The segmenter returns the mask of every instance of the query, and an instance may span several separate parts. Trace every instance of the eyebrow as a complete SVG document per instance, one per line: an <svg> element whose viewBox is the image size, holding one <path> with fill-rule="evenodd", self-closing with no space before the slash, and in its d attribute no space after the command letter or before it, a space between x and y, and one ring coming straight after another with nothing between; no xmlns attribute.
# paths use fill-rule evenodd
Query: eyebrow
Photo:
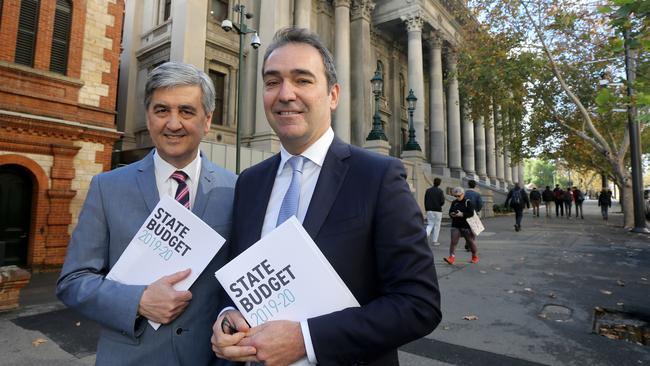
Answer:
<svg viewBox="0 0 650 366"><path fill-rule="evenodd" d="M306 69L292 69L290 72L291 75L295 77L296 76L309 76L315 78L316 78L316 75L310 71ZM280 71L274 70L265 70L263 77L272 76L278 76L281 74Z"/></svg>

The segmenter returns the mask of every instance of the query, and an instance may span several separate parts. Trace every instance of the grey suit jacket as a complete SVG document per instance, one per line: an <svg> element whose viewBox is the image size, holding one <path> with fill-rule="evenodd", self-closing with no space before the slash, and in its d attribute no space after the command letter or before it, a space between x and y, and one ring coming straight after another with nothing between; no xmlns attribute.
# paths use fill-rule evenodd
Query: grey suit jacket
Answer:
<svg viewBox="0 0 650 366"><path fill-rule="evenodd" d="M97 365L214 365L226 362L215 357L210 344L211 328L217 316L220 287L213 273L225 263L226 255L223 250L218 253L190 289L193 297L185 311L171 323L162 326L156 331L144 320L137 317L139 301L145 286L124 285L104 278L116 262L148 215L159 201L159 194L156 185L152 152L143 159L128 166L100 174L93 178L77 225L70 241L66 258L57 286L57 295L63 303L102 325L102 331L97 352ZM193 212L228 240L230 232L234 189L236 175L219 167L202 157L200 177Z"/></svg>

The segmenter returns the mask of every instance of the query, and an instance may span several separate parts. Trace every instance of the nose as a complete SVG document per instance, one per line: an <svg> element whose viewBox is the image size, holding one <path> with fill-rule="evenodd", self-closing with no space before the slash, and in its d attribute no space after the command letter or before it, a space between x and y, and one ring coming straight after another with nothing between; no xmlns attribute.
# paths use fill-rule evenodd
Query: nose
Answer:
<svg viewBox="0 0 650 366"><path fill-rule="evenodd" d="M296 97L292 83L288 82L283 82L280 86L279 95L278 97L280 102L287 102L292 101L296 99Z"/></svg>
<svg viewBox="0 0 650 366"><path fill-rule="evenodd" d="M170 111L166 125L166 128L172 131L174 131L182 129L183 127L179 113L177 110L174 109Z"/></svg>

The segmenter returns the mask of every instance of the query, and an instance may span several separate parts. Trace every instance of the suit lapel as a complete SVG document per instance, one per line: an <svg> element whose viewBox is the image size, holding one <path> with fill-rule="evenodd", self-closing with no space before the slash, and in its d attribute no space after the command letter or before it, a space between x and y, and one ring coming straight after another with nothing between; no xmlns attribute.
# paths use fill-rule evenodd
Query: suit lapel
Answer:
<svg viewBox="0 0 650 366"><path fill-rule="evenodd" d="M152 211L160 200L155 178L155 170L153 160L153 150L144 159L140 161L138 169L139 173L136 178L138 187L144 200L149 210Z"/></svg>
<svg viewBox="0 0 650 366"><path fill-rule="evenodd" d="M348 164L343 161L350 156L350 149L348 145L342 142L339 138L335 137L326 155L311 201L304 220L303 225L312 238L316 237L328 214L341 188L349 168Z"/></svg>
<svg viewBox="0 0 650 366"><path fill-rule="evenodd" d="M194 206L191 211L200 218L203 215L207 206L209 192L214 188L215 180L213 167L209 163L205 157L201 153L201 169L195 197Z"/></svg>
<svg viewBox="0 0 650 366"><path fill-rule="evenodd" d="M267 160L265 165L257 169L262 173L258 176L249 177L249 181L252 186L248 189L246 193L248 197L240 197L240 199L244 199L251 204L246 211L247 222L246 227L249 227L251 235L253 235L251 243L253 243L260 239L268 204L275 180L279 164L281 159L280 154L276 154L273 158ZM265 202L267 206L259 207L264 204Z"/></svg>

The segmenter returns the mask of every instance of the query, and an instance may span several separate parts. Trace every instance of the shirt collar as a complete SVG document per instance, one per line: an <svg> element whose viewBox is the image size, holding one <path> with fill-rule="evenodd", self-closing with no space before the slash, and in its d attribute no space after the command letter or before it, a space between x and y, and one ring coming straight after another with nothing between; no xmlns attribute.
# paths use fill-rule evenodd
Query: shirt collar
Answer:
<svg viewBox="0 0 650 366"><path fill-rule="evenodd" d="M198 178L200 170L200 151L197 151L197 155L194 160L184 167L180 169L175 167L166 161L154 150L154 154L153 157L156 176L162 178L164 182L165 180L169 179L174 172L179 170L184 172L188 177L191 181L196 181Z"/></svg>
<svg viewBox="0 0 650 366"><path fill-rule="evenodd" d="M331 127L329 127L326 132L300 155L306 158L321 168L322 166L328 150L334 139L334 133ZM293 155L288 152L282 145L280 148L280 153L281 159L277 174L278 176L282 172L286 163Z"/></svg>

